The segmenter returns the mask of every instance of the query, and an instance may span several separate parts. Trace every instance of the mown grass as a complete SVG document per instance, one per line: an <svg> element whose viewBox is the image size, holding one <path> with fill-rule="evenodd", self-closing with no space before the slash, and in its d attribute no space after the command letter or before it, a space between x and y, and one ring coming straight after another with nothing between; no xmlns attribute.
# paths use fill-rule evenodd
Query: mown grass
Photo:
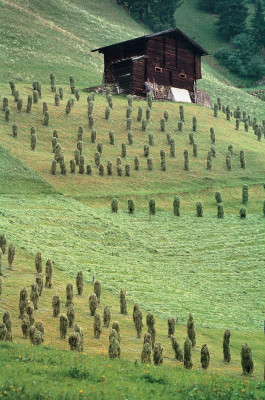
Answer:
<svg viewBox="0 0 265 400"><path fill-rule="evenodd" d="M220 373L214 375L200 371L187 371L178 368L162 367L157 367L121 360L109 360L101 356L94 357L55 350L47 346L37 348L32 346L28 347L4 343L0 344L1 364L0 368L1 374L0 396L7 399L22 399L33 400L41 398L46 399L65 399L69 400L92 399L130 399L134 400L146 398L159 399L221 399L225 398L234 399L263 399L265 387L263 382L242 377L241 379L224 378Z"/></svg>

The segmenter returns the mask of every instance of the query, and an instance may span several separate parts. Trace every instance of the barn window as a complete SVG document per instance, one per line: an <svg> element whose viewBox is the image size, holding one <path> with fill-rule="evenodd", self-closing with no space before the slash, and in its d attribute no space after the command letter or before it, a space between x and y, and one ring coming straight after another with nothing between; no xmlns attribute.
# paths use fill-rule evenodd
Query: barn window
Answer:
<svg viewBox="0 0 265 400"><path fill-rule="evenodd" d="M155 70L157 72L162 73L162 68L161 67L157 67L156 65Z"/></svg>
<svg viewBox="0 0 265 400"><path fill-rule="evenodd" d="M187 77L188 76L184 73L182 71L179 75L180 78L182 79L186 79Z"/></svg>

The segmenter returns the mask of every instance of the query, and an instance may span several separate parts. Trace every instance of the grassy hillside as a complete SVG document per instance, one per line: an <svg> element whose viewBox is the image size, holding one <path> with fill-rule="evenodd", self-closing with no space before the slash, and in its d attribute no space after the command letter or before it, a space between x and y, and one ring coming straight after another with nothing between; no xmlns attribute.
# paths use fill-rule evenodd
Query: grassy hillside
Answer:
<svg viewBox="0 0 265 400"><path fill-rule="evenodd" d="M1 101L8 96L11 113L9 123L5 121L4 112L0 110L0 224L7 237L16 247L14 270L7 269L7 255L3 257L3 291L0 301L0 317L6 308L12 315L14 345L4 344L0 346L1 367L0 394L7 398L36 398L45 391L43 398L79 399L88 397L97 398L190 398L209 398L262 398L264 358L263 324L265 311L263 302L264 262L264 166L265 147L264 136L259 143L251 127L246 133L243 122L235 131L235 118L228 122L221 111L216 119L212 111L195 105L184 105L185 121L182 132L178 131L179 105L166 102L154 102L150 121L144 133L137 119L138 105L146 109L146 100L133 100L132 122L133 144L129 146L126 127L127 98L113 95L113 106L109 122L104 117L107 103L104 95L95 95L93 117L97 135L96 142L92 144L87 115L87 94L82 91L70 114L65 113L67 100L72 96L68 85L69 75L74 75L77 88L82 88L101 83L102 57L89 52L91 48L144 34L146 30L131 19L122 8L107 0L101 2L80 0L51 2L0 0L0 11L4 18L1 27L3 62L0 66ZM53 261L53 288L43 292L35 318L45 324L45 343L42 348L35 348L22 338L20 322L17 316L19 291L25 285L28 289L35 280L34 259L37 250L41 251L45 261L49 256ZM79 355L58 351L68 348L67 340L60 339L57 319L52 318L51 297L57 292L62 300L62 312L67 312L64 306L66 285L70 280L73 284L78 270L83 270L85 279L84 296L74 296L77 323L83 327L85 336L85 354ZM112 321L118 320L121 326L122 361L112 362L107 361L109 329L104 327L101 340L93 337L93 318L89 315L88 297L93 291L92 276L101 280L103 287L102 300L98 310L102 315L105 304L111 307ZM200 88L210 91L214 102L220 96L224 105L230 104L232 110L239 106L261 122L265 117L263 103L224 83L225 78L205 63ZM145 315L149 311L155 314L157 337L164 349L165 367L160 368L138 365L144 338L137 339L132 319L132 309L135 302L139 303L144 315L144 332L146 332ZM176 362L167 333L167 317L178 317L176 336L182 347L187 334L186 323L189 311L193 313L196 325L197 344L193 352L194 370L184 372L182 364ZM69 163L77 146L77 131L80 124L84 126L83 147L84 163L92 166L92 175L69 172ZM58 164L56 174L51 176L52 136L56 128L65 160L68 174L61 174ZM240 350L245 341L252 347L255 369L253 379L241 379ZM28 95L32 93L31 81L37 79L42 82L42 97L29 114L25 110ZM231 364L224 364L222 350L223 331L231 328ZM211 359L209 373L203 374L200 368L200 349L205 342L210 347ZM49 84L49 75L52 71L56 77L56 85L64 88L64 98L57 108ZM23 102L22 113L18 112L8 84L9 78L14 78ZM238 213L242 205L242 184L249 184L249 199L246 220L240 219ZM206 158L211 146L210 127L215 129L216 139L212 170L206 170ZM148 171L143 150L149 139L149 134L153 134L155 144L149 148L154 170ZM101 159L105 176L100 176L93 157L99 141L104 145ZM119 313L119 292L123 287L127 289L128 317ZM225 212L225 219L217 219L215 196L217 189L222 193ZM198 146L198 157L194 157L190 137L193 116L198 119L194 139ZM122 143L126 143L128 153L122 160L122 176L117 176L116 166ZM181 198L181 217L174 217L172 210L173 197L177 195ZM50 119L49 126L43 126L42 104L45 100L48 104ZM227 171L225 158L230 144L233 144L232 171ZM156 199L157 213L150 218L147 203L152 196ZM33 152L30 147L30 129L33 125L36 129L37 145ZM166 133L175 139L176 157L171 157ZM203 201L204 218L195 217L196 201ZM111 213L110 202L114 196L120 201L118 214ZM162 172L160 162L160 150L165 149L167 170ZM166 109L169 114L165 132L161 132L160 121ZM134 215L128 215L127 202L129 198L133 199L136 207ZM183 152L186 148L189 152L189 171L184 170ZM246 169L240 168L239 152L245 150ZM18 124L18 137L12 137L12 123ZM140 159L140 171L134 171L134 156ZM113 174L108 177L106 167L109 160L113 165ZM115 131L115 146L109 144L109 133ZM131 176L125 177L125 164L131 164Z"/></svg>
<svg viewBox="0 0 265 400"><path fill-rule="evenodd" d="M188 373L182 370L177 370L169 367L157 368L151 365L142 365L122 360L108 360L103 356L89 357L52 349L46 346L42 348L31 347L26 348L20 345L0 344L0 351L2 363L0 369L1 375L5 380L1 388L0 396L7 399L24 399L31 400L39 398L40 392L44 398L55 399L99 399L128 398L134 400L146 398L158 399L181 399L185 398L200 399L204 398L211 399L251 399L255 400L262 399L265 387L263 383L243 378L239 380L223 378L220 374L214 376L193 370ZM16 369L16 377L11 373Z"/></svg>
<svg viewBox="0 0 265 400"><path fill-rule="evenodd" d="M74 1L60 0L55 2L50 0L43 2L37 0L23 1L14 1L0 0L0 10L2 17L2 21L0 29L2 62L0 67L1 83L12 79L29 83L36 79L41 80L52 72L56 74L58 84L68 83L69 75L76 75L76 85L80 87L92 86L101 83L102 77L102 68L98 68L102 63L102 57L89 52L94 48L118 41L124 40L143 35L147 30L132 20L122 8L108 0L96 1L72 0Z"/></svg>

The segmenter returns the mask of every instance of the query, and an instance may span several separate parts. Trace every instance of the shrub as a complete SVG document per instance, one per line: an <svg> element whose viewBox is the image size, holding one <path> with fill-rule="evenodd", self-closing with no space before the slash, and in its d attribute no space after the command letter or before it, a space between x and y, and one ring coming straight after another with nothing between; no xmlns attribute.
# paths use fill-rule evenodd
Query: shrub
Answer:
<svg viewBox="0 0 265 400"><path fill-rule="evenodd" d="M36 104L38 103L39 95L38 97L38 92L39 91L35 90L33 92L33 103Z"/></svg>
<svg viewBox="0 0 265 400"><path fill-rule="evenodd" d="M67 307L71 304L73 303L73 287L72 283L67 283L66 290L66 302L65 306Z"/></svg>
<svg viewBox="0 0 265 400"><path fill-rule="evenodd" d="M52 263L50 259L48 259L46 263L45 273L46 275L45 287L47 288L51 288L52 286Z"/></svg>
<svg viewBox="0 0 265 400"><path fill-rule="evenodd" d="M214 144L215 144L215 135L214 128L210 128L210 133L211 143Z"/></svg>
<svg viewBox="0 0 265 400"><path fill-rule="evenodd" d="M246 205L248 202L248 187L247 185L243 185L242 190L242 204Z"/></svg>
<svg viewBox="0 0 265 400"><path fill-rule="evenodd" d="M240 150L240 167L244 169L246 168L246 163L245 154L244 150Z"/></svg>
<svg viewBox="0 0 265 400"><path fill-rule="evenodd" d="M201 359L202 369L207 370L209 366L210 358L209 350L207 344L204 344L201 349Z"/></svg>
<svg viewBox="0 0 265 400"><path fill-rule="evenodd" d="M9 122L10 118L10 114L11 112L9 107L6 107L5 112L5 121L8 122Z"/></svg>
<svg viewBox="0 0 265 400"><path fill-rule="evenodd" d="M76 169L76 163L74 159L71 159L70 162L70 171L71 173L75 173Z"/></svg>
<svg viewBox="0 0 265 400"><path fill-rule="evenodd" d="M142 132L145 132L147 127L147 120L146 119L142 119L142 129L141 127Z"/></svg>
<svg viewBox="0 0 265 400"><path fill-rule="evenodd" d="M192 354L191 352L192 348L192 344L191 340L187 337L185 342L184 345L184 367L187 369L191 369L193 367L192 358Z"/></svg>
<svg viewBox="0 0 265 400"><path fill-rule="evenodd" d="M112 166L112 162L110 161L108 161L107 166L107 173L110 177L113 173Z"/></svg>
<svg viewBox="0 0 265 400"><path fill-rule="evenodd" d="M148 157L149 155L149 145L145 144L144 147L144 157Z"/></svg>
<svg viewBox="0 0 265 400"><path fill-rule="evenodd" d="M106 107L105 110L105 118L108 122L110 118L110 107Z"/></svg>
<svg viewBox="0 0 265 400"><path fill-rule="evenodd" d="M162 149L161 148L160 153L161 162L165 161L165 151L166 150Z"/></svg>
<svg viewBox="0 0 265 400"><path fill-rule="evenodd" d="M53 151L52 149L53 153L55 153L56 146L58 142L57 138L55 137L53 137L52 140L52 147Z"/></svg>
<svg viewBox="0 0 265 400"><path fill-rule="evenodd" d="M66 337L68 325L68 320L66 315L64 314L63 313L60 317L60 335L62 339L65 339Z"/></svg>
<svg viewBox="0 0 265 400"><path fill-rule="evenodd" d="M151 345L152 344L152 340L151 335L148 331L146 334L145 332L144 339L144 344L148 343L149 344Z"/></svg>
<svg viewBox="0 0 265 400"><path fill-rule="evenodd" d="M96 131L97 130L92 129L91 132L91 142L94 143L95 143L97 134Z"/></svg>
<svg viewBox="0 0 265 400"><path fill-rule="evenodd" d="M196 205L196 211L197 217L203 217L203 207L201 202L197 202Z"/></svg>
<svg viewBox="0 0 265 400"><path fill-rule="evenodd" d="M117 175L121 177L122 175L122 166L121 165L117 165Z"/></svg>
<svg viewBox="0 0 265 400"><path fill-rule="evenodd" d="M132 145L133 143L133 135L131 131L129 131L128 134L128 141L129 145Z"/></svg>
<svg viewBox="0 0 265 400"><path fill-rule="evenodd" d="M143 348L141 355L141 362L144 363L151 363L151 347L150 343L144 343Z"/></svg>
<svg viewBox="0 0 265 400"><path fill-rule="evenodd" d="M160 130L163 132L167 131L166 130L166 123L164 118L163 117L160 121Z"/></svg>
<svg viewBox="0 0 265 400"><path fill-rule="evenodd" d="M58 294L55 294L52 299L53 314L53 318L54 316L55 318L59 316L60 312L60 305L61 303L60 298Z"/></svg>
<svg viewBox="0 0 265 400"><path fill-rule="evenodd" d="M105 327L109 327L109 326L111 319L111 313L109 307L106 305L104 308L103 315L103 319L104 325Z"/></svg>
<svg viewBox="0 0 265 400"><path fill-rule="evenodd" d="M176 196L174 197L173 206L173 212L175 216L180 216L180 198Z"/></svg>
<svg viewBox="0 0 265 400"><path fill-rule="evenodd" d="M180 121L178 123L178 131L181 132L183 131L183 123L184 122Z"/></svg>
<svg viewBox="0 0 265 400"><path fill-rule="evenodd" d="M44 119L43 124L44 122L44 126L48 126L49 124L49 113L47 110L44 115Z"/></svg>
<svg viewBox="0 0 265 400"><path fill-rule="evenodd" d="M82 153L83 145L82 141L78 141L77 144L77 149L79 150L80 156Z"/></svg>
<svg viewBox="0 0 265 400"><path fill-rule="evenodd" d="M50 80L51 88L52 92L55 85L55 76L52 72L50 75Z"/></svg>
<svg viewBox="0 0 265 400"><path fill-rule="evenodd" d="M265 201L264 199L263 208L263 214L265 217Z"/></svg>
<svg viewBox="0 0 265 400"><path fill-rule="evenodd" d="M215 103L214 106L214 117L217 118L218 118L218 108L219 110L218 104Z"/></svg>
<svg viewBox="0 0 265 400"><path fill-rule="evenodd" d="M19 307L19 311L20 313L19 318L22 318L26 310L27 303L28 297L27 288L25 287L23 287L20 292Z"/></svg>
<svg viewBox="0 0 265 400"><path fill-rule="evenodd" d="M113 145L115 144L115 141L114 132L110 131L109 134L109 136L110 144Z"/></svg>
<svg viewBox="0 0 265 400"><path fill-rule="evenodd" d="M15 255L15 247L12 245L14 244L10 244L8 248L8 268L12 269L12 267Z"/></svg>
<svg viewBox="0 0 265 400"><path fill-rule="evenodd" d="M189 135L189 140L191 145L195 144L194 143L194 135L195 134L191 133Z"/></svg>
<svg viewBox="0 0 265 400"><path fill-rule="evenodd" d="M100 164L100 153L98 152L96 152L94 156L94 158L96 166L99 166Z"/></svg>
<svg viewBox="0 0 265 400"><path fill-rule="evenodd" d="M152 96L150 92L148 92L147 95L147 100L148 106L151 110L152 108Z"/></svg>
<svg viewBox="0 0 265 400"><path fill-rule="evenodd" d="M35 134L32 134L31 137L31 148L34 152L36 145L37 139Z"/></svg>
<svg viewBox="0 0 265 400"><path fill-rule="evenodd" d="M193 132L196 132L197 130L197 118L195 117L193 117Z"/></svg>
<svg viewBox="0 0 265 400"><path fill-rule="evenodd" d="M69 304L67 311L68 326L71 328L73 327L75 320L75 313L74 306L71 302L71 304Z"/></svg>
<svg viewBox="0 0 265 400"><path fill-rule="evenodd" d="M99 339L102 331L101 324L101 319L100 314L96 313L94 317L94 337L97 339Z"/></svg>
<svg viewBox="0 0 265 400"><path fill-rule="evenodd" d="M249 129L249 125L248 121L245 121L244 126L245 132L248 132Z"/></svg>
<svg viewBox="0 0 265 400"><path fill-rule="evenodd" d="M34 317L34 308L32 302L28 301L26 307L26 313L28 314L30 325L31 326L33 325L35 320Z"/></svg>
<svg viewBox="0 0 265 400"><path fill-rule="evenodd" d="M237 118L236 121L236 128L234 129L239 130L240 122L239 118Z"/></svg>
<svg viewBox="0 0 265 400"><path fill-rule="evenodd" d="M64 157L63 154L60 158L59 165L60 163L61 174L64 174L64 176L67 172L66 166L65 164Z"/></svg>
<svg viewBox="0 0 265 400"><path fill-rule="evenodd" d="M132 122L131 118L127 118L129 119L126 119L126 130L131 131L132 129Z"/></svg>
<svg viewBox="0 0 265 400"><path fill-rule="evenodd" d="M34 310L37 310L38 308L38 304L39 296L38 287L36 283L35 283L31 285L31 289L30 300L33 304L34 308Z"/></svg>
<svg viewBox="0 0 265 400"><path fill-rule="evenodd" d="M133 199L129 199L128 202L128 212L131 214L133 214L135 210L135 207Z"/></svg>
<svg viewBox="0 0 265 400"><path fill-rule="evenodd" d="M190 312L189 317L187 323L187 331L188 337L191 341L192 345L192 347L195 347L196 343L196 339L195 326L193 317L191 313Z"/></svg>
<svg viewBox="0 0 265 400"><path fill-rule="evenodd" d="M9 82L11 90L12 95L14 95L15 88L15 84L13 79L12 78Z"/></svg>
<svg viewBox="0 0 265 400"><path fill-rule="evenodd" d="M148 332L151 336L151 340L152 348L154 348L156 335L155 322L155 318L152 314L148 313L146 317L146 323L148 327Z"/></svg>
<svg viewBox="0 0 265 400"><path fill-rule="evenodd" d="M95 293L94 293L90 295L89 300L89 305L91 316L94 316L98 305L98 302L97 297Z"/></svg>
<svg viewBox="0 0 265 400"><path fill-rule="evenodd" d="M85 160L83 155L80 156L79 167L79 172L80 174L84 174L85 166Z"/></svg>
<svg viewBox="0 0 265 400"><path fill-rule="evenodd" d="M184 150L184 170L188 171L189 169L189 157L188 150Z"/></svg>
<svg viewBox="0 0 265 400"><path fill-rule="evenodd" d="M30 326L30 322L29 318L27 314L23 314L22 317L21 325L23 336L26 339L28 337L28 333Z"/></svg>
<svg viewBox="0 0 265 400"><path fill-rule="evenodd" d="M154 198L151 198L149 201L149 214L151 215L155 215L156 211L156 202Z"/></svg>
<svg viewBox="0 0 265 400"><path fill-rule="evenodd" d="M212 169L212 153L213 152L209 151L207 157L207 169L210 170Z"/></svg>
<svg viewBox="0 0 265 400"><path fill-rule="evenodd" d="M130 172L131 168L130 164L126 164L125 167L125 176L130 177Z"/></svg>
<svg viewBox="0 0 265 400"><path fill-rule="evenodd" d="M174 159L175 155L175 140L172 138L171 137L170 144L170 153L171 157L173 157Z"/></svg>
<svg viewBox="0 0 265 400"><path fill-rule="evenodd" d="M5 254L7 242L6 239L5 234L0 234L0 247L2 251L3 254Z"/></svg>
<svg viewBox="0 0 265 400"><path fill-rule="evenodd" d="M80 270L77 274L76 278L76 282L77 292L80 297L83 293L83 284L84 286L83 277L83 272L81 271Z"/></svg>
<svg viewBox="0 0 265 400"><path fill-rule="evenodd" d="M18 133L18 125L17 124L13 124L12 127L12 133L14 137L17 137Z"/></svg>
<svg viewBox="0 0 265 400"><path fill-rule="evenodd" d="M240 218L246 218L247 211L245 207L242 207L239 212Z"/></svg>
<svg viewBox="0 0 265 400"><path fill-rule="evenodd" d="M134 168L137 172L139 169L139 158L137 155L134 159Z"/></svg>
<svg viewBox="0 0 265 400"><path fill-rule="evenodd" d="M252 358L252 351L249 345L246 342L246 344L242 346L241 353L241 363L243 371L244 374L247 375L252 374L254 370L254 364Z"/></svg>
<svg viewBox="0 0 265 400"><path fill-rule="evenodd" d="M89 128L92 129L94 125L94 119L92 114L88 116L88 120Z"/></svg>
<svg viewBox="0 0 265 400"><path fill-rule="evenodd" d="M197 143L194 143L193 146L193 156L196 157L198 156L198 148Z"/></svg>
<svg viewBox="0 0 265 400"><path fill-rule="evenodd" d="M101 282L99 280L95 280L94 285L94 293L95 293L97 297L97 301L99 305L100 304L101 292Z"/></svg>
<svg viewBox="0 0 265 400"><path fill-rule="evenodd" d="M18 101L20 97L19 91L17 90L15 90L14 93L14 101L17 102L18 102ZM36 90L37 96L37 101L38 99L38 93Z"/></svg>
<svg viewBox="0 0 265 400"><path fill-rule="evenodd" d="M59 92L60 100L63 100L63 88L61 87L59 87Z"/></svg>
<svg viewBox="0 0 265 400"><path fill-rule="evenodd" d="M142 319L142 313L139 309L139 308L135 310L133 315L134 323L137 333L137 337L140 338L142 333L143 324Z"/></svg>
<svg viewBox="0 0 265 400"><path fill-rule="evenodd" d="M230 120L231 111L230 113L230 107L231 106L227 105L226 110L226 118L229 122Z"/></svg>
<svg viewBox="0 0 265 400"><path fill-rule="evenodd" d="M153 134L150 134L148 135L149 145L154 146L154 138Z"/></svg>
<svg viewBox="0 0 265 400"><path fill-rule="evenodd" d="M76 165L79 166L80 162L80 152L77 148L74 153L75 161Z"/></svg>
<svg viewBox="0 0 265 400"><path fill-rule="evenodd" d="M111 110L113 107L113 99L111 94L110 93L107 97L108 105L110 108Z"/></svg>
<svg viewBox="0 0 265 400"><path fill-rule="evenodd" d="M114 338L116 337L112 337L110 341L109 348L109 358L114 358L112 359L119 358L120 358L120 353L121 351L119 342Z"/></svg>
<svg viewBox="0 0 265 400"><path fill-rule="evenodd" d="M21 99L19 99L17 103L17 107L19 114L21 112L23 104L23 100Z"/></svg>
<svg viewBox="0 0 265 400"><path fill-rule="evenodd" d="M159 342L155 344L153 352L153 356L154 364L157 365L162 365L163 363L163 349L160 342L159 344Z"/></svg>
<svg viewBox="0 0 265 400"><path fill-rule="evenodd" d="M101 155L102 155L103 147L102 142L98 142L97 145L97 150L100 154Z"/></svg>
<svg viewBox="0 0 265 400"><path fill-rule="evenodd" d="M42 273L38 273L38 275L36 277L36 283L38 287L38 291L40 297L41 296L43 288L43 277Z"/></svg>
<svg viewBox="0 0 265 400"><path fill-rule="evenodd" d="M151 110L148 106L148 108L146 108L146 119L148 123L151 117Z"/></svg>
<svg viewBox="0 0 265 400"><path fill-rule="evenodd" d="M175 319L173 317L169 317L171 318L168 318L168 337L171 337L172 334L174 337L176 323Z"/></svg>
<svg viewBox="0 0 265 400"><path fill-rule="evenodd" d="M79 344L80 340L80 336L78 332L74 332L69 335L68 341L70 348L71 351L81 351L79 350L80 346Z"/></svg>
<svg viewBox="0 0 265 400"><path fill-rule="evenodd" d="M231 359L230 348L230 338L231 334L230 330L226 329L224 333L223 342L223 350L224 362L229 363L230 363Z"/></svg>
<svg viewBox="0 0 265 400"><path fill-rule="evenodd" d="M33 100L32 95L28 95L28 98L26 112L29 113L30 113L32 108L32 104Z"/></svg>
<svg viewBox="0 0 265 400"><path fill-rule="evenodd" d="M51 174L54 175L56 174L56 170L57 164L56 160L52 160L51 169Z"/></svg>
<svg viewBox="0 0 265 400"><path fill-rule="evenodd" d="M118 211L118 201L115 197L114 199L112 199L111 205L111 209L113 213L117 213Z"/></svg>
<svg viewBox="0 0 265 400"><path fill-rule="evenodd" d="M141 106L138 107L137 121L140 122L141 122L143 113L143 110Z"/></svg>
<svg viewBox="0 0 265 400"><path fill-rule="evenodd" d="M121 157L117 157L117 165L121 165L122 163Z"/></svg>
<svg viewBox="0 0 265 400"><path fill-rule="evenodd" d="M221 192L217 191L215 194L215 197L216 203L222 203L223 201L222 202L222 197Z"/></svg>
<svg viewBox="0 0 265 400"><path fill-rule="evenodd" d="M123 142L121 148L122 146L121 157L124 158L126 157L126 143Z"/></svg>
<svg viewBox="0 0 265 400"><path fill-rule="evenodd" d="M179 108L180 114L180 118L181 122L184 122L185 121L184 116L184 106L182 105L181 104Z"/></svg>
<svg viewBox="0 0 265 400"><path fill-rule="evenodd" d="M5 97L3 99L3 106L2 110L5 111L5 110L8 106L8 99L9 98Z"/></svg>
<svg viewBox="0 0 265 400"><path fill-rule="evenodd" d="M124 289L123 288L120 292L120 310L121 314L126 315L127 315L127 305L126 294L126 290Z"/></svg>
<svg viewBox="0 0 265 400"><path fill-rule="evenodd" d="M175 353L175 357L178 361L183 362L183 352L179 345L178 341L177 341L173 335L171 335L171 339L172 349L173 349Z"/></svg>
<svg viewBox="0 0 265 400"><path fill-rule="evenodd" d="M148 158L147 161L148 172L149 171L153 171L153 159L152 158Z"/></svg>
<svg viewBox="0 0 265 400"><path fill-rule="evenodd" d="M92 116L94 106L94 102L93 101L89 101L88 104L88 118L91 114Z"/></svg>
<svg viewBox="0 0 265 400"><path fill-rule="evenodd" d="M214 158L216 158L216 151L214 146L211 146L211 151L213 159Z"/></svg>
<svg viewBox="0 0 265 400"><path fill-rule="evenodd" d="M3 315L3 324L5 325L6 329L6 341L12 341L12 325L11 316L9 312L10 311L5 311Z"/></svg>
<svg viewBox="0 0 265 400"><path fill-rule="evenodd" d="M88 175L92 175L92 169L91 165L87 165L87 169L86 167L87 173Z"/></svg>
<svg viewBox="0 0 265 400"><path fill-rule="evenodd" d="M126 117L128 120L131 116L132 112L132 109L129 105L126 110Z"/></svg>
<svg viewBox="0 0 265 400"><path fill-rule="evenodd" d="M120 327L118 322L116 321L115 321L112 326L112 329L116 331L117 335L118 336L114 336L117 337L118 342L120 343L121 339L120 334Z"/></svg>
<svg viewBox="0 0 265 400"><path fill-rule="evenodd" d="M55 106L60 106L60 95L57 93L55 93Z"/></svg>
<svg viewBox="0 0 265 400"><path fill-rule="evenodd" d="M226 156L226 163L227 169L231 171L232 167L231 158L231 154L229 151Z"/></svg>
<svg viewBox="0 0 265 400"><path fill-rule="evenodd" d="M75 89L75 92L74 92L76 100L79 101L80 97L80 94L78 89Z"/></svg>
<svg viewBox="0 0 265 400"><path fill-rule="evenodd" d="M228 153L229 151L232 157L233 154L233 145L230 144L228 147Z"/></svg>
<svg viewBox="0 0 265 400"><path fill-rule="evenodd" d="M74 78L75 77L71 76L70 76L69 80L70 78L70 83L71 93L74 94L75 92L75 87Z"/></svg>

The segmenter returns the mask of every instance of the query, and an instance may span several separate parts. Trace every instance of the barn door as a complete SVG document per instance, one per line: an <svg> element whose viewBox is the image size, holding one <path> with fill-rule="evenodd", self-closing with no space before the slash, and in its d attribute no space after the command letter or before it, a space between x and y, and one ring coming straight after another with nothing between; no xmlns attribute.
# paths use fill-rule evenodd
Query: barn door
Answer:
<svg viewBox="0 0 265 400"><path fill-rule="evenodd" d="M114 79L115 83L118 87L120 93L129 94L133 93L132 92L132 64L131 60L127 60L129 61L124 61L114 64Z"/></svg>

